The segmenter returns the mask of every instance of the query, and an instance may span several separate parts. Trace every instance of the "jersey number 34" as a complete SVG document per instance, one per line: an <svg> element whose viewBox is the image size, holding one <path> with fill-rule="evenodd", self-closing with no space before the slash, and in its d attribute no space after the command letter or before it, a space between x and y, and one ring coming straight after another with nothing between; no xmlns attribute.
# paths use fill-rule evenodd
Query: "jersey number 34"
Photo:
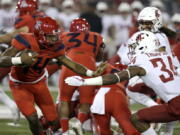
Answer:
<svg viewBox="0 0 180 135"><path fill-rule="evenodd" d="M155 68L160 67L160 69L163 73L164 72L168 74L168 76L166 76L163 74L159 75L159 76L161 80L161 81L165 83L169 81L174 80L174 75L178 74L175 72L174 65L172 64L172 60L170 56L167 56L168 63L169 65L167 66L163 60L162 58L158 58L152 59L150 60L152 64L154 67Z"/></svg>

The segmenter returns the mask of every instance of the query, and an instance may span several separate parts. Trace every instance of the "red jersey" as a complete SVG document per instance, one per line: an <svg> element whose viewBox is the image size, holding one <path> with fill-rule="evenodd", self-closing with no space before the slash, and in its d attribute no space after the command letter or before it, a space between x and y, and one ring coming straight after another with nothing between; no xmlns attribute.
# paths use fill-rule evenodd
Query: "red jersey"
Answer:
<svg viewBox="0 0 180 135"><path fill-rule="evenodd" d="M176 43L173 47L173 51L175 55L175 57L176 55L178 59L180 62L180 42Z"/></svg>
<svg viewBox="0 0 180 135"><path fill-rule="evenodd" d="M15 27L16 29L26 26L29 28L29 33L32 33L34 29L35 22L38 17L42 17L46 15L42 12L36 11L33 15L29 14L26 14L18 17L15 22Z"/></svg>
<svg viewBox="0 0 180 135"><path fill-rule="evenodd" d="M44 67L45 69L45 67L48 63L50 59L55 58L59 56L65 55L64 46L62 43L59 43L55 45L50 49L46 50L47 49L41 49L40 46L36 40L36 39L32 33L27 33L29 34L20 34L15 37L12 41L12 46L13 46L19 50L29 49L33 51L38 53L37 61L32 65L31 66L23 67L13 66L11 69L11 77L12 77L16 80L18 80L24 82L32 82L37 80L42 77L45 73Z"/></svg>
<svg viewBox="0 0 180 135"><path fill-rule="evenodd" d="M101 35L95 32L66 32L62 34L61 37L62 40L65 45L66 51L67 51L67 55L71 53L78 52L82 52L91 56L95 57L97 54L100 47L103 43L103 39Z"/></svg>

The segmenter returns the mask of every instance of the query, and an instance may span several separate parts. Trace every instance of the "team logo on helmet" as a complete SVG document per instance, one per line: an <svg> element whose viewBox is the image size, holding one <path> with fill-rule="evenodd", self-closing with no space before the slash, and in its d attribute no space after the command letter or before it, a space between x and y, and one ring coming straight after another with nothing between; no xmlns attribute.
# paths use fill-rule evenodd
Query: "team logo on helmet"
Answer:
<svg viewBox="0 0 180 135"><path fill-rule="evenodd" d="M160 15L161 14L157 11L159 10L156 10L155 13L156 18L159 19Z"/></svg>
<svg viewBox="0 0 180 135"><path fill-rule="evenodd" d="M144 39L144 36L148 36L148 34L144 33L140 33L136 38L137 43L138 43Z"/></svg>

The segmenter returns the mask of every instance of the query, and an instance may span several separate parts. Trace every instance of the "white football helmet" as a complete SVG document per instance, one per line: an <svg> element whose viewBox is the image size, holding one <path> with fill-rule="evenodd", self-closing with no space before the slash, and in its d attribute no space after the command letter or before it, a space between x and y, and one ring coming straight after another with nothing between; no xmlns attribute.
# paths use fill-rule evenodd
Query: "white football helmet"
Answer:
<svg viewBox="0 0 180 135"><path fill-rule="evenodd" d="M136 32L128 41L128 45L130 52L129 52L132 56L132 54L134 55L143 54L141 53L146 53L155 52L159 47L160 49L160 43L158 39L155 35L155 34L149 31L138 31L140 32Z"/></svg>
<svg viewBox="0 0 180 135"><path fill-rule="evenodd" d="M162 14L161 12L158 8L154 7L147 7L143 9L139 14L137 19L139 24L139 29L141 30L145 30L144 23L150 22L151 23L150 30L152 32L157 32L160 30L158 29L162 27Z"/></svg>

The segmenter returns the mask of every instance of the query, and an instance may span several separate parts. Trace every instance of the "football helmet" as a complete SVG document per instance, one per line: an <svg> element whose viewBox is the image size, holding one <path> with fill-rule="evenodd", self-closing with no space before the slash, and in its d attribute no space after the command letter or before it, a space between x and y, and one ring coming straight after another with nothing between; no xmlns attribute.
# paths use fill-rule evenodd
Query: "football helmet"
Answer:
<svg viewBox="0 0 180 135"><path fill-rule="evenodd" d="M38 4L37 0L19 0L16 6L16 9L21 13L19 14L28 13L26 12L32 13L34 11L38 9Z"/></svg>
<svg viewBox="0 0 180 135"><path fill-rule="evenodd" d="M86 32L90 30L90 24L85 20L87 19L81 18L78 18L74 19L71 23L70 28L70 32Z"/></svg>
<svg viewBox="0 0 180 135"><path fill-rule="evenodd" d="M140 31L141 30L147 30L147 29L151 31L152 32L158 32L159 30L162 26L162 15L161 11L157 8L153 7L147 7L143 9L139 14L137 19L138 21Z"/></svg>
<svg viewBox="0 0 180 135"><path fill-rule="evenodd" d="M36 23L34 29L34 33L38 41L41 45L45 45L46 49L48 46L48 45L52 45L58 42L59 42L60 31L59 26L55 20L49 17L39 17L36 21Z"/></svg>
<svg viewBox="0 0 180 135"><path fill-rule="evenodd" d="M133 55L137 55L139 54L146 53L155 52L159 47L160 49L160 43L158 39L155 35L155 34L149 31L138 31L140 32L136 32L128 41L128 46L130 51L129 53Z"/></svg>

